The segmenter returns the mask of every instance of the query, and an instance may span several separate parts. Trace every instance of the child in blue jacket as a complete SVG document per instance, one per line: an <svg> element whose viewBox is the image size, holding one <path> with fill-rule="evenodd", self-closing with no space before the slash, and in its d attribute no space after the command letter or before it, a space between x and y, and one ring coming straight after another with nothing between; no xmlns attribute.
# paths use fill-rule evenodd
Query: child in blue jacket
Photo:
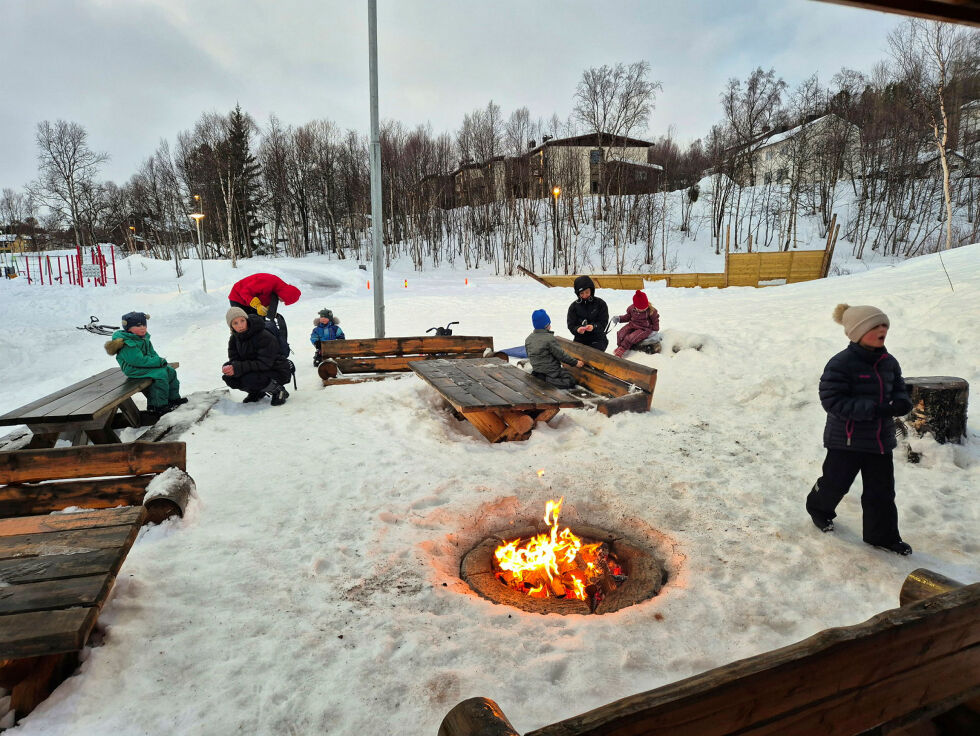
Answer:
<svg viewBox="0 0 980 736"><path fill-rule="evenodd" d="M331 310L325 308L320 310L318 318L314 320L314 328L309 339L316 349L316 351L313 362L314 367L318 366L322 361L321 352L321 342L336 340L344 340L345 336L342 330L339 326L339 321L333 314Z"/></svg>

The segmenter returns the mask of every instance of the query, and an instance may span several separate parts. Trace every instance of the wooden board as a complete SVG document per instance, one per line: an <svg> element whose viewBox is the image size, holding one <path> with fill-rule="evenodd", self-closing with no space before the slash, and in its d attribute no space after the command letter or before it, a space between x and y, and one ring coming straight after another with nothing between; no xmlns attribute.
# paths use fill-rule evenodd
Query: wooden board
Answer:
<svg viewBox="0 0 980 736"><path fill-rule="evenodd" d="M132 379L125 376L120 369L114 368L104 372L10 412L0 418L0 425L19 424L35 424L77 421L89 421L109 413L136 393L145 389L152 383L151 379Z"/></svg>
<svg viewBox="0 0 980 736"><path fill-rule="evenodd" d="M335 340L321 343L321 355L325 358L346 358L392 356L419 355L438 353L450 353L481 352L488 348L492 349L493 345L492 337L472 336L458 336L454 335L437 337L421 336L387 338Z"/></svg>
<svg viewBox="0 0 980 736"><path fill-rule="evenodd" d="M410 355L346 358L340 357L330 358L342 374L372 373L377 372L406 372L410 371L409 363L421 360L445 359L448 355L444 353L436 353L429 355ZM450 354L455 359L474 359L483 357L483 350ZM320 365L330 365L324 363Z"/></svg>
<svg viewBox="0 0 980 736"><path fill-rule="evenodd" d="M93 511L63 514L51 514L28 516L18 518L0 519L0 537L19 535L82 529L90 529L133 524L141 519L142 513L140 509L135 507L127 507L106 511Z"/></svg>
<svg viewBox="0 0 980 736"><path fill-rule="evenodd" d="M137 506L142 504L147 486L156 475L135 476L51 482L36 484L11 484L0 487L0 519L29 516L33 514L46 514L74 506L89 509L103 509L121 506Z"/></svg>
<svg viewBox="0 0 980 736"><path fill-rule="evenodd" d="M125 475L139 475L162 472L172 465L186 471L186 443L157 443L135 442L122 444L44 449L38 450L19 450L0 454L0 483L22 483L46 480Z"/></svg>
<svg viewBox="0 0 980 736"><path fill-rule="evenodd" d="M98 615L98 607L75 607L62 610L35 612L0 616L0 658L5 659L39 656L47 654L80 650L84 646Z"/></svg>
<svg viewBox="0 0 980 736"><path fill-rule="evenodd" d="M855 626L827 630L794 645L736 662L655 690L632 696L532 732L526 736L696 736L801 734L818 732L830 736L853 736L935 703L952 704L980 693L980 583L876 616Z"/></svg>
<svg viewBox="0 0 980 736"><path fill-rule="evenodd" d="M626 359L615 356L596 349L561 337L556 337L560 347L573 356L582 360L592 367L625 384L627 388L631 384L644 391L653 392L656 382L657 370ZM622 393L614 393L611 395L622 395Z"/></svg>

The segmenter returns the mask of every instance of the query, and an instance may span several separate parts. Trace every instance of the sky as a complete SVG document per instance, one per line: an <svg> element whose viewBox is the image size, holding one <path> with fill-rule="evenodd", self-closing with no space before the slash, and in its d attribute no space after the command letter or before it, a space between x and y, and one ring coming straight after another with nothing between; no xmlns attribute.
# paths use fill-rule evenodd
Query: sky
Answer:
<svg viewBox="0 0 980 736"><path fill-rule="evenodd" d="M124 183L165 138L172 142L207 111L228 112L238 103L263 127L273 114L290 126L324 118L367 135L370 129L369 108L367 2L347 0L0 0L0 28L4 29L5 72L0 83L7 111L0 118L0 187L19 189L36 176L35 126L42 120L68 119L86 127L92 149L110 154L102 178ZM431 122L434 132L455 131L466 114L494 100L505 116L525 105L535 118L568 117L577 83L586 68L645 60L651 64L651 77L662 84L647 136L656 137L670 131L682 145L704 135L722 117L719 96L729 77L745 78L755 67L772 68L792 86L816 72L825 84L843 66L868 72L886 53L886 37L900 17L806 0L625 0L614 3L430 0L378 0L380 115L410 127Z"/></svg>

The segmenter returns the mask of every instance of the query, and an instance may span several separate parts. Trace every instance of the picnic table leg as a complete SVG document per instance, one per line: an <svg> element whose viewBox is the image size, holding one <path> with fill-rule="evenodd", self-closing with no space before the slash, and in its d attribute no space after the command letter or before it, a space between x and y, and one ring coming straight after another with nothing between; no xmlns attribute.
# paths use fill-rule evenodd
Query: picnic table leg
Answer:
<svg viewBox="0 0 980 736"><path fill-rule="evenodd" d="M525 440L529 437L534 425L534 419L529 415L515 411L503 411L499 413L491 411L472 411L463 413L464 418L472 424L492 443L514 440Z"/></svg>
<svg viewBox="0 0 980 736"><path fill-rule="evenodd" d="M28 426L33 435L27 447L29 449L45 449L54 447L59 437L59 433L47 431L41 427Z"/></svg>
<svg viewBox="0 0 980 736"><path fill-rule="evenodd" d="M549 407L539 411L534 418L535 424L542 422L548 422L559 413L559 407Z"/></svg>
<svg viewBox="0 0 980 736"><path fill-rule="evenodd" d="M141 421L140 412L132 398L129 398L118 406L119 416L125 420L126 426L133 427L141 427Z"/></svg>
<svg viewBox="0 0 980 736"><path fill-rule="evenodd" d="M27 676L12 687L10 708L14 710L18 719L22 718L28 714L74 671L78 663L78 652L70 652L60 654L48 655L32 658Z"/></svg>
<svg viewBox="0 0 980 736"><path fill-rule="evenodd" d="M115 416L114 410L106 418L102 427L88 428L85 431L94 444L117 444L122 442L112 428L112 426Z"/></svg>

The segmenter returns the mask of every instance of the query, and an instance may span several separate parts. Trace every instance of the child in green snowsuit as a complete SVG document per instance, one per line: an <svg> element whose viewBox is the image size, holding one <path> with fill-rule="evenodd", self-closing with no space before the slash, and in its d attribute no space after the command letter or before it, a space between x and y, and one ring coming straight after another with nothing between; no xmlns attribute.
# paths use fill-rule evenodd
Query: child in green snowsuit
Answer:
<svg viewBox="0 0 980 736"><path fill-rule="evenodd" d="M164 414L187 402L187 398L181 398L179 392L179 383L174 368L169 366L166 359L159 356L154 349L147 333L147 321L150 315L140 312L130 312L121 317L122 328L113 333L112 339L105 344L106 352L115 357L124 374L132 378L150 378L154 381L144 392L147 398L147 413L159 415Z"/></svg>

